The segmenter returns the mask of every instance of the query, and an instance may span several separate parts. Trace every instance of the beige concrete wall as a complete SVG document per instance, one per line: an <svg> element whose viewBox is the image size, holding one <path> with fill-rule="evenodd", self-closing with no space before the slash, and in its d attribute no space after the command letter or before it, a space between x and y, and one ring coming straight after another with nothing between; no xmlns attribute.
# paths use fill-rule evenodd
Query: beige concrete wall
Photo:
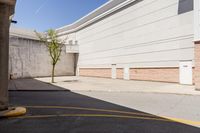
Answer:
<svg viewBox="0 0 200 133"><path fill-rule="evenodd" d="M200 14L200 1L198 0L194 0L194 39L195 41L199 41L200 39L200 18L199 20Z"/></svg>
<svg viewBox="0 0 200 133"><path fill-rule="evenodd" d="M83 67L87 68L96 67L109 67L113 64L117 64L117 67L123 67L125 66L142 68L140 67L179 67L179 60L194 60L193 28L193 11L192 11L178 15L178 0L145 0L135 5L133 5L125 9L85 28L81 30L76 33L76 38L79 43L80 56L78 64L80 68Z"/></svg>
<svg viewBox="0 0 200 133"><path fill-rule="evenodd" d="M130 79L172 82L179 82L179 65L180 61L192 61L194 68L194 45L193 41L194 37L193 26L194 28L193 19L193 11L190 10L185 12L178 7L185 1L173 0L144 0L142 1L124 8L124 9L110 15L76 32L69 34L70 38L78 41L79 47L79 54L78 66L80 69L80 75L87 75L92 76L92 74L100 76L101 69L111 69L112 64L116 64L117 70L117 78L123 78L123 68L130 68Z"/></svg>
<svg viewBox="0 0 200 133"><path fill-rule="evenodd" d="M51 59L45 45L42 43L38 41L29 39L14 37L10 37L10 43L9 47L10 51L9 56L9 73L11 74L16 78L38 77L49 76L51 75L51 70L52 68L51 63ZM56 76L67 75L74 75L74 55L72 54L66 54L65 49L64 47L62 52L61 59L56 66L55 74Z"/></svg>

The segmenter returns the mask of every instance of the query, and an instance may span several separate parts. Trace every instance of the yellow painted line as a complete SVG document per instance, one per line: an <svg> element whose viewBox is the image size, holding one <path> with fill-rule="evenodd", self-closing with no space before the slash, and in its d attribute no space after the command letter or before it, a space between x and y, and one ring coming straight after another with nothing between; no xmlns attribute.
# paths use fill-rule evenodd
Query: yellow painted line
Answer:
<svg viewBox="0 0 200 133"><path fill-rule="evenodd" d="M46 118L57 117L59 115L34 115L32 116L28 116L14 117L10 117L10 119L19 118Z"/></svg>
<svg viewBox="0 0 200 133"><path fill-rule="evenodd" d="M80 110L95 111L103 112L118 113L124 114L137 115L147 116L152 117L156 117L156 116L149 114L141 113L129 112L125 111L113 110L99 109L95 108L91 108L77 107L73 107L59 106L26 106L24 107L31 108L37 108L41 109L42 108L47 109L45 108L52 109L65 109Z"/></svg>
<svg viewBox="0 0 200 133"><path fill-rule="evenodd" d="M200 121L195 121L189 120L178 118L169 117L165 116L158 116L149 114L141 113L130 112L124 111L113 110L101 109L93 108L75 107L57 106L26 106L24 107L31 108L37 108L42 109L40 108L57 109L64 109L79 110L96 111L103 112L118 113L123 114L136 115L140 115L138 116L134 116L118 115L100 114L70 114L52 115L44 115L28 116L24 116L19 118L37 118L54 117L60 116L73 117L104 117L121 118L138 119L150 120L167 121L176 122L191 125L200 125ZM161 117L159 118L152 118L154 117Z"/></svg>
<svg viewBox="0 0 200 133"><path fill-rule="evenodd" d="M189 120L178 118L168 117L164 116L160 116L160 117L174 121L180 123L191 125L197 125L198 126L199 125L200 127L200 121L195 121Z"/></svg>
<svg viewBox="0 0 200 133"><path fill-rule="evenodd" d="M146 117L134 116L115 115L103 114L60 114L58 115L42 115L28 116L16 117L19 118L24 118L24 119L28 118L26 119L31 118L44 118L59 117L98 117L113 118L120 118L135 119L150 120L162 121L173 122L167 119L157 118Z"/></svg>

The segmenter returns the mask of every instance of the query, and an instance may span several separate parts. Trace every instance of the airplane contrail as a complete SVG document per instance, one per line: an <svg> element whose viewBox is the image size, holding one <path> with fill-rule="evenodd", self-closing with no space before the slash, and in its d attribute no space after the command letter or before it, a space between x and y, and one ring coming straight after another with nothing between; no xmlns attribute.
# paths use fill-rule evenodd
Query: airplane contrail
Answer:
<svg viewBox="0 0 200 133"><path fill-rule="evenodd" d="M40 11L46 4L49 0L45 0L35 12L35 15L37 15Z"/></svg>

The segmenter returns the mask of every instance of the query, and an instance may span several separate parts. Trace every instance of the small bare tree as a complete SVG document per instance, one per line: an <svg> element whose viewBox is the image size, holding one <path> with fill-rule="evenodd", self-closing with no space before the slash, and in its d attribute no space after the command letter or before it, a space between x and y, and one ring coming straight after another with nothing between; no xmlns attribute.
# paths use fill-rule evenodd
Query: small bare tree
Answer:
<svg viewBox="0 0 200 133"><path fill-rule="evenodd" d="M41 34L35 31L36 34L39 38L46 46L48 50L49 54L51 58L52 69L52 73L51 78L52 76L51 82L54 83L55 69L55 67L57 63L60 59L61 53L62 53L62 49L66 40L66 39L63 40L59 40L58 37L57 32L54 30L53 29L49 29L45 34Z"/></svg>

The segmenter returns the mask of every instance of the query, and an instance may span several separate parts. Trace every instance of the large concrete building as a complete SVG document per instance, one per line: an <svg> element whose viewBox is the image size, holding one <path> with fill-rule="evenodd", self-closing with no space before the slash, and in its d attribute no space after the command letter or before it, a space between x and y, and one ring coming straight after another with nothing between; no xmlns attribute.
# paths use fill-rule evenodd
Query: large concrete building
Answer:
<svg viewBox="0 0 200 133"><path fill-rule="evenodd" d="M195 83L194 70L194 31L193 16L194 12L193 7L193 0L112 0L79 20L72 24L63 27L57 30L62 38L66 35L70 36L73 41L78 41L79 47L78 71L81 76L93 76L111 78L158 81L182 83L183 84L191 84Z"/></svg>
<svg viewBox="0 0 200 133"><path fill-rule="evenodd" d="M72 24L56 29L61 39L62 38L69 37L69 41L70 47L66 47L66 52L71 53L77 53L77 47L79 47L79 55L75 54L76 59L78 56L77 65L77 74L83 76L87 76L124 79L129 80L143 80L154 81L171 82L191 85L195 84L197 88L200 88L200 25L199 13L200 5L199 0L111 0L87 15Z"/></svg>

